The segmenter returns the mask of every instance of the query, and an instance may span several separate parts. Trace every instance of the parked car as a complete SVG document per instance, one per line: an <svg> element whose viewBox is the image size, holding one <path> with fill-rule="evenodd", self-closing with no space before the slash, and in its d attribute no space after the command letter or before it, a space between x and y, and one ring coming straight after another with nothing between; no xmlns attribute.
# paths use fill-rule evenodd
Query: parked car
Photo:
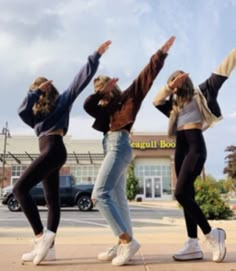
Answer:
<svg viewBox="0 0 236 271"><path fill-rule="evenodd" d="M60 176L60 198L62 207L72 207L77 205L80 211L89 211L93 209L94 205L91 199L91 195L93 188L94 184L74 184L73 177L69 175L67 176ZM20 205L16 199L13 193L13 186L9 186L3 189L3 195L2 204L7 205L9 210L13 212L20 211L21 209ZM35 202L39 206L46 206L42 185L41 181L40 183L35 186L31 189L30 193Z"/></svg>

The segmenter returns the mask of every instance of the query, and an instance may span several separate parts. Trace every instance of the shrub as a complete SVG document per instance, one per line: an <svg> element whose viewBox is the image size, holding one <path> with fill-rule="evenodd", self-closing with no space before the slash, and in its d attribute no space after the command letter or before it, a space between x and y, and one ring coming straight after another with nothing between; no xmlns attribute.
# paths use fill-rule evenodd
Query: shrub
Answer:
<svg viewBox="0 0 236 271"><path fill-rule="evenodd" d="M199 205L205 215L206 215L207 219L225 219L229 218L233 216L233 212L230 208L226 200L225 200L221 197L219 187L218 187L216 182L209 180L202 181L201 178L198 178L195 183L196 198L195 196L196 201Z"/></svg>
<svg viewBox="0 0 236 271"><path fill-rule="evenodd" d="M128 200L133 200L138 192L138 180L135 175L134 172L134 167L133 163L131 163L128 170L128 173L126 181L127 182L126 184L127 196Z"/></svg>

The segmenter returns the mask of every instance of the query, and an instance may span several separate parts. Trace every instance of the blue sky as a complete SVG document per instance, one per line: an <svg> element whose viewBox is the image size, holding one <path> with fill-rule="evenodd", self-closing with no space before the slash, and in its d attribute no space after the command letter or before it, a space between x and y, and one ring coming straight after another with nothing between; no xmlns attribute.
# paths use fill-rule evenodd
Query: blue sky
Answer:
<svg viewBox="0 0 236 271"><path fill-rule="evenodd" d="M110 48L101 60L98 74L105 74L119 78L119 84L121 88L126 88L138 74L155 51L173 34L177 37L162 70L156 79L149 93L145 99L134 126L134 132L166 132L168 120L152 106L152 101L157 91L166 81L170 73L177 69L182 69L189 73L195 85L199 84L207 78L236 44L236 25L235 21L236 7L236 0L191 0L118 0L55 0L47 1L31 0L0 0L0 44L1 76L0 125L4 126L7 120L12 136L20 134L33 134L32 130L22 123L17 114L17 108L26 94L28 87L34 78L41 75L53 80L57 88L62 91L66 88L89 55L104 41L109 39L113 41ZM207 130L204 134L208 149L208 158L206 164L206 172L217 178L223 177L225 147L236 143L236 108L235 104L236 90L236 72L234 71L229 79L222 88L219 97L224 119L213 128ZM92 120L82 109L84 100L93 90L91 83L78 98L73 106L68 134L76 138L101 138L101 134L91 129Z"/></svg>

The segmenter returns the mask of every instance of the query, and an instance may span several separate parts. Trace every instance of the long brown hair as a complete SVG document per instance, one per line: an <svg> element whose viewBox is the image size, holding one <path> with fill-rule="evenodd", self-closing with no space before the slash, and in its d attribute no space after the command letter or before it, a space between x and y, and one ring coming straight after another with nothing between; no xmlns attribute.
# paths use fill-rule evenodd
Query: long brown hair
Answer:
<svg viewBox="0 0 236 271"><path fill-rule="evenodd" d="M56 98L58 97L59 93L57 89L55 88L53 84L50 84L49 88L46 92L41 95L40 96L38 101L34 104L32 109L35 116L40 114L42 115L46 115L50 112L51 112L55 104ZM36 78L30 86L29 92L30 91L34 91L38 89L41 84L47 81L48 81L48 79L44 77L40 77Z"/></svg>
<svg viewBox="0 0 236 271"><path fill-rule="evenodd" d="M173 99L174 103L174 106L178 107L179 109L183 107L186 102L190 102L192 100L194 93L194 87L192 81L188 76L185 80L181 87L177 89L176 95L176 99ZM168 83L174 80L179 74L183 74L184 73L182 70L178 70L171 74L171 75L167 81L167 83Z"/></svg>

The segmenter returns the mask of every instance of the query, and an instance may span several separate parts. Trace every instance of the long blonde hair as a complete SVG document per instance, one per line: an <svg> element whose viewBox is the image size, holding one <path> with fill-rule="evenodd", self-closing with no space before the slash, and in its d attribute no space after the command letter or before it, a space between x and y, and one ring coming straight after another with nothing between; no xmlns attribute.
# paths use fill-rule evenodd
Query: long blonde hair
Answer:
<svg viewBox="0 0 236 271"><path fill-rule="evenodd" d="M35 116L40 114L42 115L46 115L51 111L55 104L55 101L59 94L58 90L51 84L46 92L41 95L40 96L38 101L34 104L32 109ZM37 77L30 86L29 91L34 91L38 89L41 84L47 81L48 81L48 79L44 77Z"/></svg>
<svg viewBox="0 0 236 271"><path fill-rule="evenodd" d="M190 78L188 77L187 77L181 87L177 89L176 95L176 99L173 99L173 107L178 107L176 108L181 109L184 105L186 102L190 102L192 100L194 93L194 87L192 82ZM168 83L174 80L179 74L181 74L185 73L181 70L177 70L172 74L171 75L167 81L167 83Z"/></svg>

